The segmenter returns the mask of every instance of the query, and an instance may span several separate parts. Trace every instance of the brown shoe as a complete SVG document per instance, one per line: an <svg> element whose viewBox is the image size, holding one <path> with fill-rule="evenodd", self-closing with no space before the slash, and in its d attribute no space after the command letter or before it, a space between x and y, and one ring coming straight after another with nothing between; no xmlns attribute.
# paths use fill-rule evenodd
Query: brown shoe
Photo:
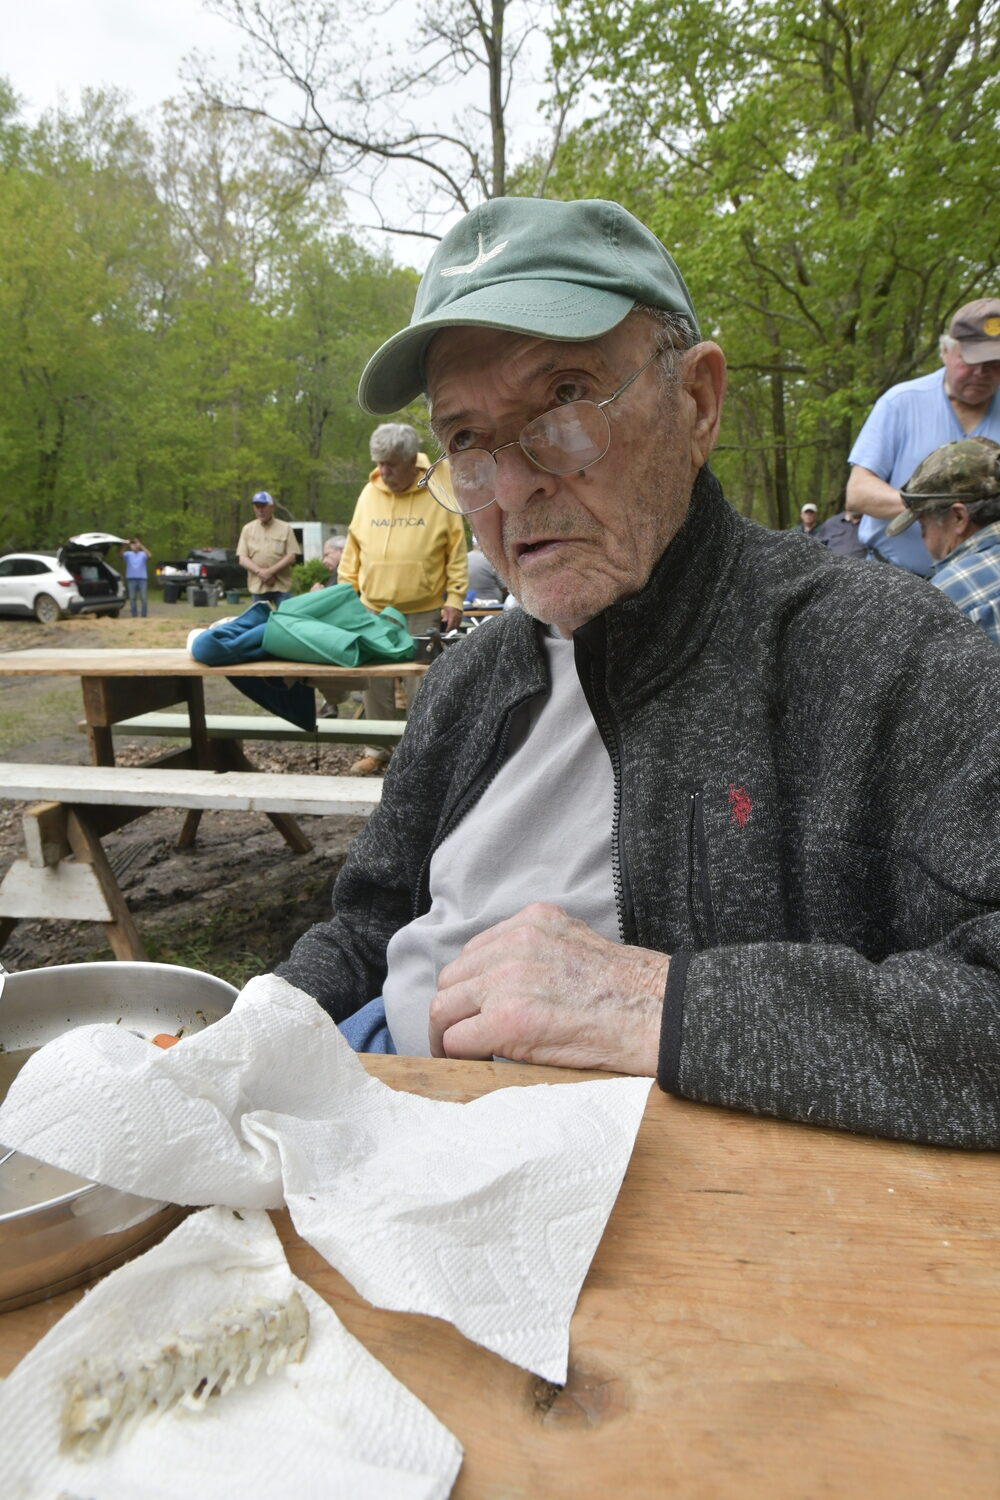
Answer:
<svg viewBox="0 0 1000 1500"><path fill-rule="evenodd" d="M359 776L381 775L386 770L387 761L371 755L364 755L350 766L348 774Z"/></svg>

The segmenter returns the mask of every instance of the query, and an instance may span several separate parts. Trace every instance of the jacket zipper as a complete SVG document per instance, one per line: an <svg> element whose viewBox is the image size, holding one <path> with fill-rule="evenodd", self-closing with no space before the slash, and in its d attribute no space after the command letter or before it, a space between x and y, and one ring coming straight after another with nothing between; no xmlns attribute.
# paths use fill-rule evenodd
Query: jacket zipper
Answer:
<svg viewBox="0 0 1000 1500"><path fill-rule="evenodd" d="M622 767L621 741L606 693L598 678L594 653L588 651L586 679L582 683L596 726L609 755L613 773L612 874L620 941L626 945L636 943L636 926L627 865L622 857L620 839Z"/></svg>
<svg viewBox="0 0 1000 1500"><path fill-rule="evenodd" d="M688 856L688 909L692 930L697 934L702 927L706 947L717 946L717 933L708 867L708 848L704 817L704 795L701 788L691 790L689 801ZM699 922L696 913L695 889L700 898L703 920Z"/></svg>

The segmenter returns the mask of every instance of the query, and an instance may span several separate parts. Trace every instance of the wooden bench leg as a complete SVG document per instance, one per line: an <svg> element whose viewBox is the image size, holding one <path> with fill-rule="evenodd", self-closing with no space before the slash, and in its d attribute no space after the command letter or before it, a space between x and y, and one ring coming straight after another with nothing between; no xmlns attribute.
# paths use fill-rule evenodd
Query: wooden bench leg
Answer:
<svg viewBox="0 0 1000 1500"><path fill-rule="evenodd" d="M213 749L208 740L205 713L203 685L200 678L192 678L185 685L185 699L188 711L190 740L195 764L198 768L211 769L215 765ZM202 814L200 808L187 811L177 843L177 848L188 848L194 846Z"/></svg>
<svg viewBox="0 0 1000 1500"><path fill-rule="evenodd" d="M295 853L309 853L313 847L311 842L291 815L277 813L265 814ZM237 741L221 741L216 743L216 756L226 770L251 771L256 769L243 750L241 743Z"/></svg>
<svg viewBox="0 0 1000 1500"><path fill-rule="evenodd" d="M22 818L25 840L26 858L15 860L0 883L0 947L6 941L18 920L54 919L101 922L115 958L146 961L145 948L101 844L100 836L91 819L92 810L58 803L41 803L27 809Z"/></svg>
<svg viewBox="0 0 1000 1500"><path fill-rule="evenodd" d="M98 836L91 827L82 807L68 809L67 824L67 836L69 844L79 863L90 865L107 903L111 920L101 922L116 959L147 961L147 953Z"/></svg>
<svg viewBox="0 0 1000 1500"><path fill-rule="evenodd" d="M186 814L177 843L177 848L187 848L194 845L202 814L202 809L191 809Z"/></svg>
<svg viewBox="0 0 1000 1500"><path fill-rule="evenodd" d="M309 853L313 847L311 841L303 832L294 818L288 815L276 813L265 814L295 853Z"/></svg>

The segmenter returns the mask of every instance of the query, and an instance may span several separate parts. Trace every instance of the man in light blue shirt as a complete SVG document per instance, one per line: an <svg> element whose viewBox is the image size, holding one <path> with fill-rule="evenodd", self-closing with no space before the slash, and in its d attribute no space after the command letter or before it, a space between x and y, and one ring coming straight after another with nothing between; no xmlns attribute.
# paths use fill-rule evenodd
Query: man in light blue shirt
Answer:
<svg viewBox="0 0 1000 1500"><path fill-rule="evenodd" d="M133 537L122 551L125 570L125 577L132 618L137 617L137 602L141 604L141 614L144 619L148 611L148 591L147 560L151 555L150 551L144 546L139 538Z"/></svg>
<svg viewBox="0 0 1000 1500"><path fill-rule="evenodd" d="M891 536L886 535L887 524L905 509L899 489L927 455L939 446L972 435L1000 440L1000 398L996 394L1000 381L1000 298L983 298L958 309L940 343L943 369L894 386L878 399L848 457L852 468L845 497L848 511L861 515L858 537L870 555L927 577L934 562L914 527Z"/></svg>

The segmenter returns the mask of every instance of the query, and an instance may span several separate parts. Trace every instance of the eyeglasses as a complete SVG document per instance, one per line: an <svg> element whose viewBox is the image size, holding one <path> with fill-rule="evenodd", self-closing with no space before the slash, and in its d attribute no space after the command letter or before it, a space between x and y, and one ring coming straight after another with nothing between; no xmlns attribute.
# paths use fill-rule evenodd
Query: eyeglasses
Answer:
<svg viewBox="0 0 1000 1500"><path fill-rule="evenodd" d="M606 411L670 345L660 343L645 362L612 395L599 403L583 400L550 409L524 426L516 439L491 450L472 448L445 455L430 466L418 483L418 488L426 488L437 503L447 510L468 516L494 503L498 470L496 454L518 445L531 464L544 473L561 475L586 469L605 456L611 445L611 426Z"/></svg>

